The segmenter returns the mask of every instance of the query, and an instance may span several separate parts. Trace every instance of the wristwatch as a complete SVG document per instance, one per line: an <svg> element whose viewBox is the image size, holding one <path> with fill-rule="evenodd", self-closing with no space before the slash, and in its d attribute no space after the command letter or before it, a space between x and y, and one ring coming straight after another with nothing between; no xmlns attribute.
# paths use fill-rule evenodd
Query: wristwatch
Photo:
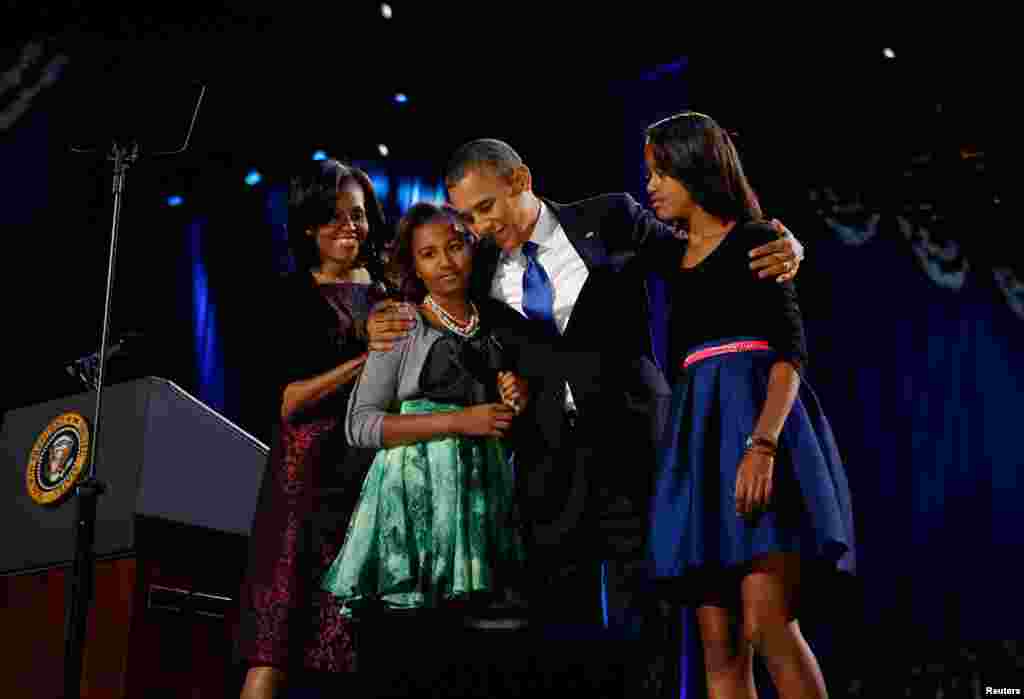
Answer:
<svg viewBox="0 0 1024 699"><path fill-rule="evenodd" d="M777 443L769 438L762 436L750 434L746 439L745 444L745 449L749 450L757 446L764 447L774 452L777 448Z"/></svg>

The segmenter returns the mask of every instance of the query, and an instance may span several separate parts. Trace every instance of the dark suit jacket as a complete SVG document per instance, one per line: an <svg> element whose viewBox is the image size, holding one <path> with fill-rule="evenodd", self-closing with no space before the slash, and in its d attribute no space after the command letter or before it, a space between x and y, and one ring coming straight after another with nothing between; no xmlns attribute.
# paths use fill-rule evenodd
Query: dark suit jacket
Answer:
<svg viewBox="0 0 1024 699"><path fill-rule="evenodd" d="M538 328L520 363L531 382L533 401L527 417L535 422L534 430L517 430L517 474L532 483L520 487L520 503L527 520L553 520L566 504L574 478L566 478L565 469L586 469L587 512L565 527L597 532L598 546L623 553L638 546L636 538L645 525L646 500L653 461L652 435L657 431L650 421L650 403L668 390L664 376L654 366L649 317L652 309L643 276L630 271L629 261L639 252L674 240L673 232L627 194L608 194L566 205L545 200L590 273L574 307L564 335L554 339ZM473 288L478 298L488 296L501 252L490 239L483 240L475 256ZM564 383L569 382L579 417L572 435L564 415ZM610 520L618 520L628 532L627 536L607 536L597 531ZM565 446L588 449L584 465L562 451ZM579 540L566 531L566 542Z"/></svg>

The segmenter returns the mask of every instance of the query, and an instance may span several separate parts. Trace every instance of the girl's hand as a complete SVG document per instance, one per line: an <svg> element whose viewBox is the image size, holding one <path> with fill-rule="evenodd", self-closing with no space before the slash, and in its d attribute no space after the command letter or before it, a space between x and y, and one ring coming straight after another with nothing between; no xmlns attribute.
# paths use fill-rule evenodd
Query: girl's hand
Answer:
<svg viewBox="0 0 1024 699"><path fill-rule="evenodd" d="M510 427L515 414L512 408L498 403L491 403L472 406L462 411L457 414L457 433L469 436L495 437L502 438Z"/></svg>
<svg viewBox="0 0 1024 699"><path fill-rule="evenodd" d="M517 415L520 414L528 402L529 398L528 381L511 372L504 371L498 373L498 389L502 402L513 409Z"/></svg>
<svg viewBox="0 0 1024 699"><path fill-rule="evenodd" d="M766 452L756 449L746 451L738 467L735 493L736 511L741 517L751 518L764 511L768 506L771 500L774 461L774 457Z"/></svg>

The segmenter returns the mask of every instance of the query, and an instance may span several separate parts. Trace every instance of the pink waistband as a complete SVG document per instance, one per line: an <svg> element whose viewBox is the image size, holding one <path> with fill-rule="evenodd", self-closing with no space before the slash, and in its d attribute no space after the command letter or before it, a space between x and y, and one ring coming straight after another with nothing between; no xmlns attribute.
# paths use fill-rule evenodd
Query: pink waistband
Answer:
<svg viewBox="0 0 1024 699"><path fill-rule="evenodd" d="M765 341L741 341L709 347L688 354L681 363L683 369L688 368L691 364L705 359L723 354L730 353L764 350L771 350L769 343Z"/></svg>

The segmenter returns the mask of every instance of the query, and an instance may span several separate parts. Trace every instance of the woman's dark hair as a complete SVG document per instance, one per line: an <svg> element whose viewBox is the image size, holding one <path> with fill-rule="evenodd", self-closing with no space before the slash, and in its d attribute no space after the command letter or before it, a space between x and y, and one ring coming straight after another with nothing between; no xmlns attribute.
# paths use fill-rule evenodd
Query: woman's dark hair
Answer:
<svg viewBox="0 0 1024 699"><path fill-rule="evenodd" d="M659 121L646 128L646 141L656 165L660 172L681 182L700 206L715 217L740 223L763 218L757 197L744 174L739 156L727 132L707 115L687 111Z"/></svg>
<svg viewBox="0 0 1024 699"><path fill-rule="evenodd" d="M425 202L413 204L399 222L393 248L390 272L394 280L398 282L402 297L406 300L419 303L427 294L426 288L415 272L415 257L413 247L414 232L419 228L430 223L442 223L450 225L467 238L467 243L472 244L475 239L463 226L455 212L447 206L440 206Z"/></svg>
<svg viewBox="0 0 1024 699"><path fill-rule="evenodd" d="M288 210L288 234L290 246L299 270L308 270L320 264L318 247L315 240L306 233L330 222L337 216L337 196L347 183L355 182L360 187L364 195L368 225L367 239L360 244L360 251L355 266L365 266L374 282L385 282L381 260L381 253L387 236L382 208L370 179L366 173L359 169L331 159L313 163L308 172L293 177L290 183Z"/></svg>

